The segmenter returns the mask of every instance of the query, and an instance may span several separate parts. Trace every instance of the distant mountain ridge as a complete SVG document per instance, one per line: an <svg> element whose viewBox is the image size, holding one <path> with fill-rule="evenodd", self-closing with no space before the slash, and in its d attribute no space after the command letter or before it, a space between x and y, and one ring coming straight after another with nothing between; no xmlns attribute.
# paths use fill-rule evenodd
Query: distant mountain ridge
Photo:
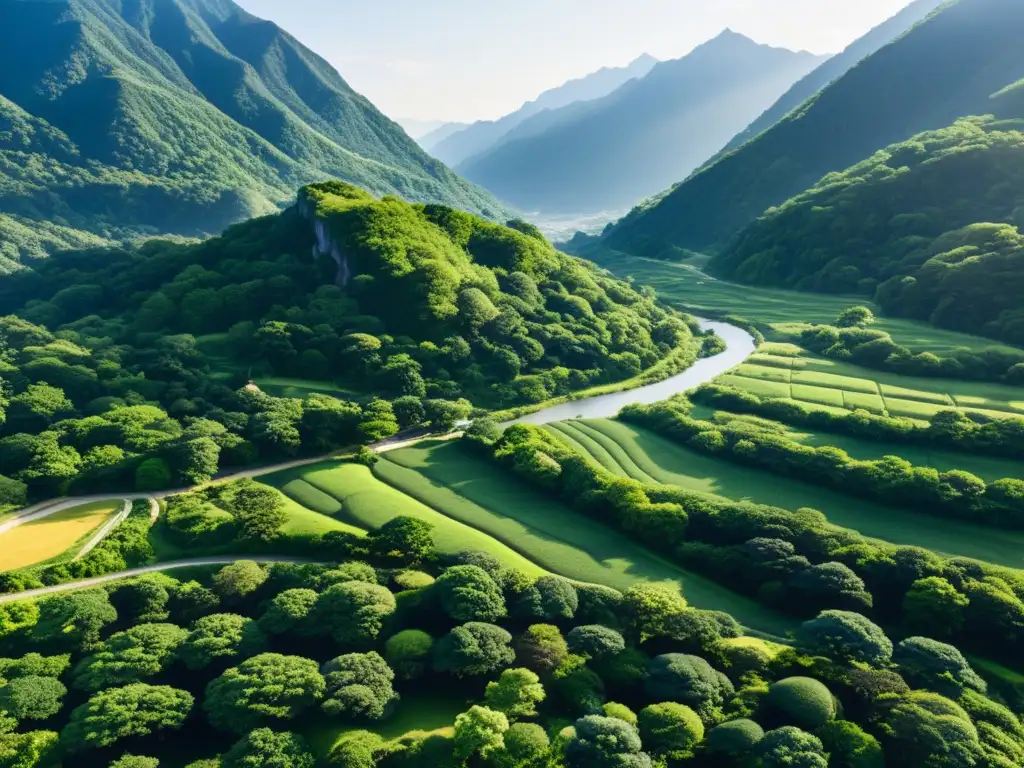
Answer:
<svg viewBox="0 0 1024 768"><path fill-rule="evenodd" d="M524 210L551 213L585 213L626 208L687 175L766 109L797 80L816 67L824 57L761 45L728 29L681 59L659 63L643 78L628 83L605 97L547 113L525 122L495 149L456 166L461 174L487 188L499 198ZM544 119L545 125L530 125Z"/></svg>
<svg viewBox="0 0 1024 768"><path fill-rule="evenodd" d="M1024 4L1016 0L955 0L864 60L769 129L632 212L606 235L607 246L634 254L657 256L680 250L711 251L724 247L731 237L771 208L811 187L829 173L845 169L889 145L903 141L920 132L944 128L963 116L994 113L1015 116L1013 105L1021 106L1020 90L1008 89L995 100L993 96L1024 78Z"/></svg>
<svg viewBox="0 0 1024 768"><path fill-rule="evenodd" d="M396 194L416 201L446 203L492 217L503 216L503 207L485 192L463 180L417 146L403 131L348 85L328 63L275 24L254 17L229 0L5 0L0 3L0 212L0 253L27 257L47 239L24 236L25 222L44 221L51 225L113 238L131 232L197 234L218 231L237 220L277 210L302 183L335 176L363 186L376 194Z"/></svg>
<svg viewBox="0 0 1024 768"><path fill-rule="evenodd" d="M632 79L645 77L658 62L654 57L644 54L624 67L607 67L544 92L534 100L526 103L519 109L495 121L479 121L432 144L427 140L434 156L453 167L493 147L509 132L526 120L546 110L558 109L577 102L600 98L609 94Z"/></svg>

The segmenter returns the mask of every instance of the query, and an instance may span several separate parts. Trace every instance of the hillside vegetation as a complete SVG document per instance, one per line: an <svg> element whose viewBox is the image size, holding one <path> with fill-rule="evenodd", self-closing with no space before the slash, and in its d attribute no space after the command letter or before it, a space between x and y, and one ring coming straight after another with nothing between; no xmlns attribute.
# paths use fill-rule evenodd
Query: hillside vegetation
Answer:
<svg viewBox="0 0 1024 768"><path fill-rule="evenodd" d="M119 5L97 0L25 0L0 6L0 208L22 223L41 222L44 233L56 225L112 238L139 232L169 232L189 235L216 232L238 220L272 211L289 200L299 185L327 177L341 177L380 194L389 193L420 201L446 203L495 217L502 206L425 154L400 128L355 91L322 59L274 24L255 18L228 0L151 0ZM38 256L37 245L0 228L0 253L10 260Z"/></svg>
<svg viewBox="0 0 1024 768"><path fill-rule="evenodd" d="M735 233L770 208L809 188L826 174L849 167L882 148L926 130L938 130L967 115L1020 116L1021 104L1016 91L999 93L1024 77L1024 49L1018 44L1024 31L1024 6L1014 0L956 0L889 45L877 51L771 128L654 200L630 213L607 237L609 246L635 254L653 256L671 255L681 249L704 251L719 248Z"/></svg>

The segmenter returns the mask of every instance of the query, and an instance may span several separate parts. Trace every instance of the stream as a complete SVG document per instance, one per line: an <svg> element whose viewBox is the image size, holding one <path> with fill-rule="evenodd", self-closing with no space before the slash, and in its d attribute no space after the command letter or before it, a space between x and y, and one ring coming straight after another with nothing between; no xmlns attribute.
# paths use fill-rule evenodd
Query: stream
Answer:
<svg viewBox="0 0 1024 768"><path fill-rule="evenodd" d="M712 329L728 345L725 351L713 357L699 360L689 368L681 373L656 383L629 390L582 399L553 406L519 418L510 423L528 423L537 425L579 418L613 418L625 406L633 404L648 404L663 401L676 394L690 390L709 382L743 362L757 349L754 338L744 330L727 323L697 318L702 329Z"/></svg>

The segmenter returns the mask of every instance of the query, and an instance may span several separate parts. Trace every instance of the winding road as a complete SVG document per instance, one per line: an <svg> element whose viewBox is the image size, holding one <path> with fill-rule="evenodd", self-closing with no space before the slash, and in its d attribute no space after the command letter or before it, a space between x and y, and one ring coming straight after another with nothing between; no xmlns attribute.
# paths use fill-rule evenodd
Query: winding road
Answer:
<svg viewBox="0 0 1024 768"><path fill-rule="evenodd" d="M709 382L743 362L756 351L756 342L748 332L727 323L698 318L702 328L713 330L726 342L727 350L713 357L702 359L683 372L657 383L630 390L573 401L553 406L515 420L538 425L575 418L613 418L624 406L636 403L655 403ZM259 562L306 562L299 558L267 556L238 555L240 556L202 557L157 564L85 580L0 596L0 604L87 587L153 572L205 565L224 565L243 560L255 560ZM124 494L83 496L46 501L24 509L0 521L0 534L24 523L43 518L70 507L99 500L124 499ZM249 469L218 476L217 481L229 481L254 477L313 464L332 458L332 454ZM372 450L381 453L409 446L432 435L418 435L413 437L401 436L385 439L368 447ZM192 490L186 487L148 494L154 522L159 514L157 499ZM91 543L94 547L115 526L111 525Z"/></svg>

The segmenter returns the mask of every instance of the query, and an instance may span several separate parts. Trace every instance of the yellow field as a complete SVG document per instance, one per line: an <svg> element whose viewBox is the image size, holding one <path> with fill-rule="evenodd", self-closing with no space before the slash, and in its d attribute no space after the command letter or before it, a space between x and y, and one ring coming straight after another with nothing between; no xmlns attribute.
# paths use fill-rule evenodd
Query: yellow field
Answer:
<svg viewBox="0 0 1024 768"><path fill-rule="evenodd" d="M26 523L0 535L0 571L9 571L33 565L56 557L64 553L97 529L114 513L121 508L122 502L116 500L94 502L63 510L48 517Z"/></svg>

